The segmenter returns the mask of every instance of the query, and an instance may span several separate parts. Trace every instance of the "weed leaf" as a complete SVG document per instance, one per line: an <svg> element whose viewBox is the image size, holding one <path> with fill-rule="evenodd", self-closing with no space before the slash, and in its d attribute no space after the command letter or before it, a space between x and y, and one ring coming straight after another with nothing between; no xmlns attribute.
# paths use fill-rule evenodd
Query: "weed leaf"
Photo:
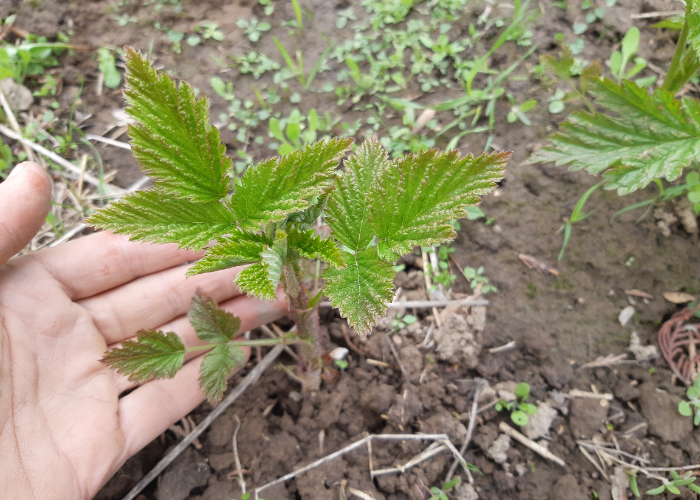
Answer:
<svg viewBox="0 0 700 500"><path fill-rule="evenodd" d="M125 112L138 123L129 126L132 150L143 170L156 181L156 188L178 198L183 198L198 203L217 201L228 194L230 187L227 172L232 166L232 161L225 155L226 147L222 144L218 130L209 123L209 104L206 97L195 98L193 87L182 81L178 86L167 74L157 74L150 64L147 58L128 46L126 52L127 70L124 94L128 104Z"/></svg>
<svg viewBox="0 0 700 500"><path fill-rule="evenodd" d="M188 277L193 275L225 269L237 266L259 262L261 259L260 255L264 250L266 245L271 244L271 240L269 240L264 236L239 230L233 230L230 235L220 239L218 244L208 249L204 257L188 269L187 274Z"/></svg>
<svg viewBox="0 0 700 500"><path fill-rule="evenodd" d="M542 149L531 157L531 162L554 162L558 165L570 164L571 170L585 169L593 175L603 173L606 189L617 189L619 195L623 195L644 187L654 179L665 177L669 182L677 179L689 162L700 154L700 102L686 97L676 100L673 94L658 88L653 94L629 81L624 81L620 85L606 78L591 85L590 91L596 99L596 104L619 116L597 113L592 114L583 111L575 113L561 126L559 132L550 138L552 145Z"/></svg>
<svg viewBox="0 0 700 500"><path fill-rule="evenodd" d="M334 190L331 194L326 211L327 220L335 238L342 244L354 251L360 251L366 248L373 237L373 229L368 222L369 212L369 202L374 197L373 193L376 188L377 178L380 173L389 166L388 154L375 136L364 141L348 159L345 163L345 172L336 178Z"/></svg>
<svg viewBox="0 0 700 500"><path fill-rule="evenodd" d="M267 267L268 263L258 263L250 266L239 273L234 280L234 281L241 291L260 298L272 300L276 298L276 287L270 281Z"/></svg>
<svg viewBox="0 0 700 500"><path fill-rule="evenodd" d="M215 300L203 296L197 291L191 302L191 307L188 315L190 323L200 339L213 343L228 343L238 332L241 325L241 319L238 317L219 308Z"/></svg>
<svg viewBox="0 0 700 500"><path fill-rule="evenodd" d="M304 149L279 158L268 159L247 169L235 191L230 203L240 226L245 230L259 230L261 226L270 222L282 220L290 213L304 210L311 205L307 198L324 194L331 186L333 181L334 171L343 155L352 143L352 139L332 139L307 145Z"/></svg>
<svg viewBox="0 0 700 500"><path fill-rule="evenodd" d="M456 234L449 222L467 216L466 208L478 204L481 196L492 191L504 173L504 166L511 153L485 154L475 158L470 154L460 159L457 151L443 152L433 149L395 159L382 174L371 203L371 221L375 234L379 239L378 251L381 258L392 260L411 251L413 246L426 246L454 238Z"/></svg>
<svg viewBox="0 0 700 500"><path fill-rule="evenodd" d="M391 264L378 257L376 246L355 254L344 252L343 257L348 267L341 269L326 268L323 275L326 280L325 293L331 301L334 307L338 308L342 316L347 318L349 323L362 338L371 332L373 324L386 313L387 307L386 303L391 301L393 297L393 280L396 274Z"/></svg>
<svg viewBox="0 0 700 500"><path fill-rule="evenodd" d="M336 243L331 238L323 239L316 235L313 229L304 231L291 226L288 230L288 241L289 249L308 259L317 259L322 260L337 268L342 268L346 266L341 252Z"/></svg>
<svg viewBox="0 0 700 500"><path fill-rule="evenodd" d="M136 340L128 340L123 342L120 348L110 350L102 357L101 362L128 377L131 381L143 382L151 378L172 378L183 365L185 352L185 347L181 339L173 332L164 333L156 330L142 330L138 332Z"/></svg>
<svg viewBox="0 0 700 500"><path fill-rule="evenodd" d="M221 401L224 392L227 386L227 380L230 376L232 371L237 367L242 366L245 361L245 355L239 347L229 344L219 344L204 356L200 369L200 375L199 382L207 398L211 404L215 406Z"/></svg>
<svg viewBox="0 0 700 500"><path fill-rule="evenodd" d="M86 222L99 228L130 235L132 240L145 241L157 243L178 243L181 248L200 249L212 240L231 232L235 227L235 218L219 201L204 203L194 203L184 200L165 198L156 190L138 192L127 195L88 218Z"/></svg>

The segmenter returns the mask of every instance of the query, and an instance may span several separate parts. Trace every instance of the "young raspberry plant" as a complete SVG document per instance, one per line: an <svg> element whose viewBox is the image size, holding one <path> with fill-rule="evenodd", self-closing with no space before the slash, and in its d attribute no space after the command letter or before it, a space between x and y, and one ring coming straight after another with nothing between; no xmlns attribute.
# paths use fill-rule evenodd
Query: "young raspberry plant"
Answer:
<svg viewBox="0 0 700 500"><path fill-rule="evenodd" d="M383 317L393 297L394 261L415 247L439 244L457 236L450 222L466 216L466 208L478 204L502 177L509 152L460 157L456 151L428 150L391 160L376 138L367 139L338 167L352 145L352 139L335 138L313 143L287 155L266 159L248 168L242 177L234 179L231 159L227 157L217 129L210 125L207 98L196 96L191 86L157 73L142 54L127 47L126 97L128 114L134 121L129 130L133 154L154 182L153 189L130 194L90 217L90 225L130 236L132 240L177 244L182 248L207 251L188 271L188 276L244 265L234 281L242 292L264 299L276 299L280 286L286 295L296 332L283 338L246 341L233 340L241 322L204 297L194 296L190 318L198 336L210 344L196 349L212 349L204 356L200 381L208 398L215 403L221 399L230 372L244 361L240 346L298 343L299 361L295 371L305 391L318 390L326 359L317 310L323 296L327 297L360 336L365 337L379 318ZM171 377L181 368L187 348L173 332L141 331L138 337L107 353L102 361L135 380ZM325 286L312 295L305 282L308 259L323 262ZM324 218L332 234L328 237L317 236L313 225Z"/></svg>

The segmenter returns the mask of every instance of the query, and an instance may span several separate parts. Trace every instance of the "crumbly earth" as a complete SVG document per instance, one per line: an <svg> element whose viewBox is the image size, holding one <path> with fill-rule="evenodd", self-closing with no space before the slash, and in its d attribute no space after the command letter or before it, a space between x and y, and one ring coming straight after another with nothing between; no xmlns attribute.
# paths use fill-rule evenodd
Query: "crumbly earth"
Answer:
<svg viewBox="0 0 700 500"><path fill-rule="evenodd" d="M554 266L563 238L556 232L580 196L596 179L555 165L524 165L529 153L542 145L563 115L549 115L546 101L551 91L532 78L508 84L519 103L532 97L541 103L530 113L532 126L506 123L507 104L501 101L495 146L514 151L504 182L481 206L495 224L486 225L484 220L462 221L453 256L460 266L482 267L499 292L490 294L485 327L469 356L442 356L421 346L430 320L419 311L420 325L389 337L386 330L378 330L364 343L355 340L362 357L352 350L347 371L319 392L302 398L284 371L271 369L200 438L203 448L187 452L142 493L142 499L188 498L212 500L240 498L231 446L234 414L242 421L238 445L248 487L261 485L348 444L367 433L446 432L460 446L471 405L475 376L485 379L491 386L504 381L528 382L532 388L531 399L557 409L543 443L568 464L563 469L512 440L499 465L488 453L500 436L497 424L510 419L492 408L480 414L466 458L480 469L473 488L459 488L456 498L492 500L504 499L611 499L611 487L577 448L575 440L615 435L623 451L645 455L657 467L700 463L700 432L675 409L685 389L674 383L665 360L590 369L582 366L600 356L624 353L635 330L643 346L655 343L658 327L679 307L663 300L662 292L678 290L700 295L700 248L691 225L677 220L661 230L652 216L635 223L637 211L609 220L614 211L650 197L651 190L620 198L613 192L596 193L589 205L600 207L591 217L577 224L564 261L556 264L560 276L543 275L526 267L517 256L522 252ZM117 29L106 0L84 1L40 0L36 9L28 2L12 0L0 4L0 18L18 8L18 26L33 33L51 36L58 29L73 29L73 43L95 46L130 44L145 51L152 36L158 64L205 91L210 77L220 69L210 56L220 54L213 44L183 48L183 55L173 54L164 35L150 27L154 10L130 6L140 22ZM363 448L264 493L265 500L324 500L339 497L341 482L384 500L419 499L422 486L440 486L452 461L447 454L438 455L405 473L370 480L368 449ZM113 120L112 111L124 107L120 92L94 93L98 65L93 51L78 50L62 59L63 89L59 101L73 102L82 75L86 83L78 107L91 115L88 132L101 134ZM185 31L201 20L216 20L227 39L219 46L224 54L247 51L248 43L235 23L261 9L253 0L195 0L185 3L185 14L170 20L173 27ZM621 0L607 10L606 25L598 24L586 34L585 58L607 60L616 40L633 24L629 14L680 9L681 3L668 0ZM169 431L130 460L96 497L102 500L119 500L179 439ZM583 15L574 8L567 12L541 3L543 14L533 27L536 54L556 53L555 33L571 33L571 25ZM374 445L371 458L374 469L403 464L422 450L424 445L409 442ZM127 186L141 175L130 153L97 145L107 170L118 169L117 184ZM352 5L360 12L359 1L301 0L314 13L313 29L333 33L337 9ZM668 35L646 27L640 55L658 66L666 67L674 49ZM422 282L420 260L408 256L397 283L420 299ZM624 290L639 289L654 296L649 303L636 298L636 314L625 328L618 323L618 313L630 303ZM325 309L322 320L332 344L347 347L338 315ZM567 400L556 395L574 389L612 393L613 401ZM312 61L326 48L311 30L302 35L305 59ZM333 96L305 93L303 108L336 109ZM507 43L490 64L505 69L520 53ZM462 152L481 151L487 137L476 134L463 143ZM291 6L279 1L272 25L293 17ZM236 71L224 75L232 80L238 97L254 98L253 89L237 85ZM386 343L393 342L409 374L407 382ZM455 90L425 96L425 102L438 102L460 94ZM268 32L258 47L266 54L276 53ZM206 402L190 415L197 423L212 409ZM226 108L223 100L210 91L214 115ZM453 287L456 292L470 293L468 283L460 276ZM493 353L488 350L515 340L516 348ZM274 28L271 34L289 41L287 28ZM642 492L659 484L639 478ZM368 358L391 363L389 368L368 363ZM344 107L344 120L353 121L353 110ZM476 0L472 9L477 15L483 7ZM258 159L269 152L250 149Z"/></svg>

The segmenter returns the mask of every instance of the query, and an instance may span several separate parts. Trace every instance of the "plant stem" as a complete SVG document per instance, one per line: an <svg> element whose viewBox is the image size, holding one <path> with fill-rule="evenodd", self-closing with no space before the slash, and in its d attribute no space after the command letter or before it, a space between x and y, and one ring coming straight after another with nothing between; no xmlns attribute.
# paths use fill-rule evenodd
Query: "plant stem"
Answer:
<svg viewBox="0 0 700 500"><path fill-rule="evenodd" d="M229 341L227 344L239 347L250 346L250 347L257 346L257 347L264 346L268 346L282 344L286 345L304 343L307 341L298 337L278 337L276 338L259 339L238 341ZM217 345L217 343L211 343L203 345L191 347L186 349L185 352L189 352L209 349Z"/></svg>
<svg viewBox="0 0 700 500"><path fill-rule="evenodd" d="M689 32L689 26L688 19L691 12L691 2L686 2L686 11L682 30L680 34L674 54L670 65L668 71L661 88L665 90L671 90L671 84L673 84L677 72L684 52Z"/></svg>
<svg viewBox="0 0 700 500"><path fill-rule="evenodd" d="M308 291L300 279L302 274L297 262L293 262L283 266L282 283L290 305L290 315L297 327L297 335L303 342L298 346L299 356L298 375L302 382L302 388L305 393L320 389L321 373L323 366L322 356L324 352L322 342L317 306L309 307L309 296Z"/></svg>

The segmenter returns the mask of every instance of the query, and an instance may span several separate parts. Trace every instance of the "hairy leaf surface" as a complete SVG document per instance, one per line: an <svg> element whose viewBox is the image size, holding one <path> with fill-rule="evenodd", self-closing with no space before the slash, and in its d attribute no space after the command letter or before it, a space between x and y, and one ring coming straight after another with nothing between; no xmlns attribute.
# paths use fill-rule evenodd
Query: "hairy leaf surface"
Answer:
<svg viewBox="0 0 700 500"><path fill-rule="evenodd" d="M258 262L262 259L260 255L267 245L272 241L263 236L239 230L233 230L231 235L220 239L217 245L208 249L205 256L188 269L187 274L188 277L193 275L225 269L237 266Z"/></svg>
<svg viewBox="0 0 700 500"><path fill-rule="evenodd" d="M550 138L552 145L542 149L531 157L530 162L554 162L558 165L570 164L571 170L585 169L592 174L603 173L607 189L616 189L621 196L643 187L656 178L665 178L669 181L677 179L689 162L700 154L700 104L697 100L684 97L677 101L672 93L657 88L652 95L632 82L624 81L621 85L606 79L592 85L590 91L596 99L596 104L620 116L613 116L601 113L578 112L571 115L568 121L561 125L559 132Z"/></svg>
<svg viewBox="0 0 700 500"><path fill-rule="evenodd" d="M133 381L143 382L151 378L172 378L183 365L185 352L185 347L179 336L172 332L165 333L154 330L139 330L136 340L128 340L123 342L120 348L116 348L109 351L102 357L101 362L110 367L115 369Z"/></svg>
<svg viewBox="0 0 700 500"><path fill-rule="evenodd" d="M269 284L275 290L279 284L283 266L287 263L287 236L285 232L279 231L276 240L273 244L268 247L261 253L262 263L266 268Z"/></svg>
<svg viewBox="0 0 700 500"><path fill-rule="evenodd" d="M380 175L375 194L370 201L372 227L379 240L378 250L381 257L390 261L409 251L416 245L425 246L454 238L456 234L449 222L466 216L466 208L478 204L481 196L493 190L499 180L503 177L505 164L511 153L500 153L484 154L476 158L470 155L460 159L457 151L443 152L433 149L395 159Z"/></svg>
<svg viewBox="0 0 700 500"><path fill-rule="evenodd" d="M250 295L265 299L272 300L276 299L276 287L270 282L267 265L263 263L258 263L250 266L239 273L234 280L240 290Z"/></svg>
<svg viewBox="0 0 700 500"><path fill-rule="evenodd" d="M370 205L374 199L378 175L389 166L388 154L377 138L373 137L364 141L348 159L344 166L345 172L336 178L334 190L331 194L326 213L327 220L335 238L342 244L355 251L364 250L373 238L373 229L369 223Z"/></svg>
<svg viewBox="0 0 700 500"><path fill-rule="evenodd" d="M263 224L284 219L290 213L304 210L310 206L308 198L324 194L331 187L335 169L343 155L352 143L352 139L332 139L307 145L304 149L279 158L270 158L247 169L235 191L230 204L242 229L252 231L259 230Z"/></svg>
<svg viewBox="0 0 700 500"><path fill-rule="evenodd" d="M309 259L318 259L324 261L337 268L341 268L345 266L342 254L336 243L331 238L323 239L315 235L314 229L306 230L302 230L292 227L288 229L288 245L290 250L295 251L300 255Z"/></svg>
<svg viewBox="0 0 700 500"><path fill-rule="evenodd" d="M157 243L178 243L181 248L200 249L210 241L233 231L235 227L235 220L226 207L217 201L205 203L193 203L180 199L165 198L156 190L138 192L127 195L91 216L86 222L96 227L113 231L119 234L129 234L132 240L147 241Z"/></svg>
<svg viewBox="0 0 700 500"><path fill-rule="evenodd" d="M327 268L322 276L327 280L324 291L333 304L348 321L361 337L368 335L376 321L386 313L387 305L393 298L393 280L396 274L390 263L383 260L378 256L376 246L354 254L344 252L343 257L347 265L344 269Z"/></svg>
<svg viewBox="0 0 700 500"><path fill-rule="evenodd" d="M227 380L234 369L243 365L245 361L245 355L239 347L229 344L218 344L209 352L205 355L200 368L200 385L204 391L207 398L211 404L215 406L221 401L224 392L227 386Z"/></svg>
<svg viewBox="0 0 700 500"><path fill-rule="evenodd" d="M124 94L128 104L126 111L138 124L129 126L132 150L142 169L156 181L156 189L166 192L172 197L183 198L199 203L217 201L229 193L229 181L227 172L232 166L231 160L225 154L227 148L222 144L218 130L209 123L209 104L206 97L195 98L194 89L183 81L178 85L166 74L159 74L151 67L147 58L128 46L126 52L127 68Z"/></svg>
<svg viewBox="0 0 700 500"><path fill-rule="evenodd" d="M191 303L191 307L188 314L190 322L198 337L203 340L214 343L225 343L231 340L239 331L241 324L241 319L234 315L219 308L216 302L211 298L205 297L197 291Z"/></svg>

